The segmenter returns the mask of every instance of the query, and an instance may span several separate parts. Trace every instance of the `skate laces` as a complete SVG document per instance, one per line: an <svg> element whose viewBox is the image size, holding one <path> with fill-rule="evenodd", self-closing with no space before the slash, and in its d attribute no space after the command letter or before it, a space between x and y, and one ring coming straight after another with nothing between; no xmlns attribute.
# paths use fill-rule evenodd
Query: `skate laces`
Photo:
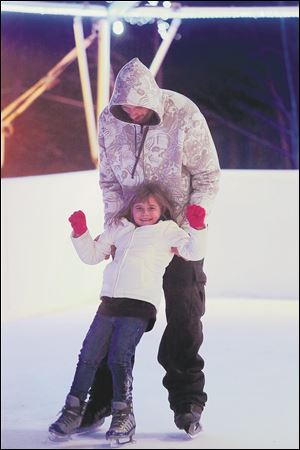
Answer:
<svg viewBox="0 0 300 450"><path fill-rule="evenodd" d="M67 425L71 424L76 416L78 417L79 415L79 411L72 410L65 407L57 414L60 414L61 412L61 415L57 421L58 424L62 424Z"/></svg>
<svg viewBox="0 0 300 450"><path fill-rule="evenodd" d="M134 417L132 413L125 409L126 410L120 410L114 411L112 419L111 428L121 429L123 431L128 431L135 425L134 421Z"/></svg>

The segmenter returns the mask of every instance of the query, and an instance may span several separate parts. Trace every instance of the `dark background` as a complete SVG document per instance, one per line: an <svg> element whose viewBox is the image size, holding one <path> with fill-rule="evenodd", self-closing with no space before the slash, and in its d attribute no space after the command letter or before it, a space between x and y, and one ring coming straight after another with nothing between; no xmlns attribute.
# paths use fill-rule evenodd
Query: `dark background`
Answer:
<svg viewBox="0 0 300 450"><path fill-rule="evenodd" d="M298 81L299 23L297 18L281 19L184 19L178 31L180 39L173 41L157 78L160 87L177 91L187 96L195 102L206 117L216 145L222 169L298 169ZM78 67L76 59L61 75L58 83L40 97L24 112L12 122L12 128L6 129L7 137L5 141L5 162L1 173L2 177L25 176L93 169L93 164L90 157ZM68 52L75 47L72 17L11 13L3 13L1 17L2 27L2 82L1 109L5 107L45 75ZM142 26L125 24L125 32L120 36L112 35L111 51L112 79L126 62L137 55L144 64L149 66L161 41L155 21ZM298 5L298 2L188 2L182 1L182 6L272 5ZM97 41L87 50L94 102L96 97ZM93 19L84 18L85 37L91 33ZM108 2L92 2L103 5Z"/></svg>

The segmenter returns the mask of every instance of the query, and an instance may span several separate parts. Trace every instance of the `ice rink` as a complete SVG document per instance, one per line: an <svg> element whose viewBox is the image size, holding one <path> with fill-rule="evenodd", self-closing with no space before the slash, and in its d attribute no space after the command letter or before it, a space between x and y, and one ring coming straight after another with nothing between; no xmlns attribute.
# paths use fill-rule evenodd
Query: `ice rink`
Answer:
<svg viewBox="0 0 300 450"><path fill-rule="evenodd" d="M168 407L167 394L161 383L163 371L156 360L156 352L164 324L163 310L153 331L144 335L137 349L134 377L134 404L137 426L135 444L127 444L129 448L154 448L251 449L255 448L294 449L298 448L298 326L298 305L297 301L252 299L209 299L204 321L205 339L202 353L205 359L206 390L209 398L202 420L203 431L194 441L175 427L172 413ZM62 407L72 380L81 343L97 307L96 303L87 307L76 308L72 311L12 321L3 326L3 338L2 449L72 448L77 449L109 448L105 434L109 426L110 419L96 432L88 436L75 437L67 443L55 444L47 441L47 428Z"/></svg>

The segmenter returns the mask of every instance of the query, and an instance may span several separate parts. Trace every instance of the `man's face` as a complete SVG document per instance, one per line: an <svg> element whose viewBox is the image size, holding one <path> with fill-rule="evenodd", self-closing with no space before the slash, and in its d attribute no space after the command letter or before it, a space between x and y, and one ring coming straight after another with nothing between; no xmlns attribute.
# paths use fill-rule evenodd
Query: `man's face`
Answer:
<svg viewBox="0 0 300 450"><path fill-rule="evenodd" d="M125 105L127 106L122 106L122 108L127 114L134 123L141 124L148 122L153 112L153 111L149 109L144 107L133 106L129 106Z"/></svg>
<svg viewBox="0 0 300 450"><path fill-rule="evenodd" d="M158 222L161 215L161 209L154 197L150 196L146 201L142 202L135 203L132 208L132 214L134 222L137 226L152 225Z"/></svg>

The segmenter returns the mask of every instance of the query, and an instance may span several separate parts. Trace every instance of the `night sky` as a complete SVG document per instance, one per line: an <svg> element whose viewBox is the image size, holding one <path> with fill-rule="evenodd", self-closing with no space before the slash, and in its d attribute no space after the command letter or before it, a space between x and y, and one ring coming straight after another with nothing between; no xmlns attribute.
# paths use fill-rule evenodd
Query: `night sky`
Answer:
<svg viewBox="0 0 300 450"><path fill-rule="evenodd" d="M191 98L205 115L215 141L222 169L298 169L298 127L298 50L299 30L298 19L212 19L206 20L184 19L178 31L181 38L173 41L157 79L161 87L177 91ZM13 121L13 133L6 140L6 158L2 173L3 177L23 176L93 169L93 164L90 159L78 67L76 60L61 75L57 84L32 104L23 114ZM2 109L41 78L69 51L74 47L73 17L6 13L1 15L2 29L2 86L1 105ZM145 65L149 66L160 42L156 22L142 26L125 24L126 30L122 36L112 36L111 51L111 61L114 74L129 60L137 55ZM180 2L185 6L213 5L297 4L298 2ZM97 44L93 43L88 52L89 67L94 98L96 103L96 64ZM85 18L84 22L85 36L91 34L92 20ZM70 100L77 100L77 104L70 104ZM288 84L288 67L291 80ZM107 2L93 2L103 4Z"/></svg>

